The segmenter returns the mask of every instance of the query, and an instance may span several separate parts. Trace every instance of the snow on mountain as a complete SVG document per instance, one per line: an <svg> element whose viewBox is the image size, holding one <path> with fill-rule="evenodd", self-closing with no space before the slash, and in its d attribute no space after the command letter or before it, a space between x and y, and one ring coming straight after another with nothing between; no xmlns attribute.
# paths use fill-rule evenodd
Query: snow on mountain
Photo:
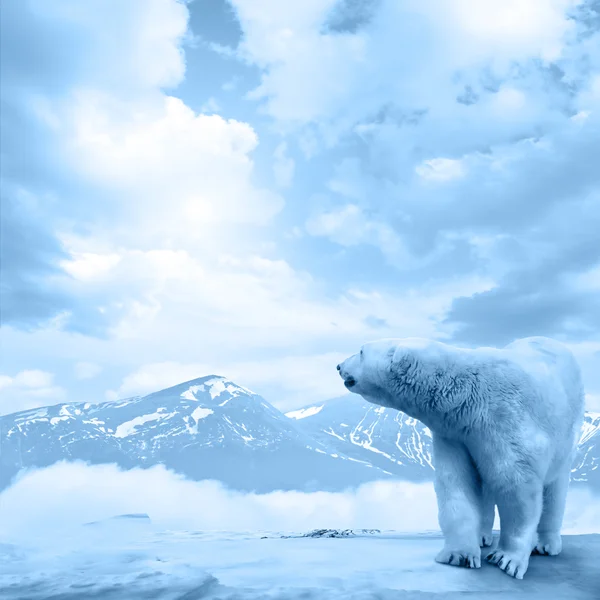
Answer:
<svg viewBox="0 0 600 600"><path fill-rule="evenodd" d="M400 412L372 404L355 395L349 395L286 413L287 417L295 421L309 435L347 455L368 462L401 478L416 481L433 478L431 431L420 422ZM572 482L586 484L600 489L600 413L587 412L585 418L577 454L572 471Z"/></svg>
<svg viewBox="0 0 600 600"><path fill-rule="evenodd" d="M600 490L600 413L587 412L584 418L584 422L578 448L578 452L573 465L572 474L572 481L577 482L585 483Z"/></svg>
<svg viewBox="0 0 600 600"><path fill-rule="evenodd" d="M61 460L82 460L92 463L116 463L124 468L143 467L162 464L192 479L217 479L234 488L264 492L275 489L334 490L376 479L388 478L391 474L361 459L338 452L332 445L315 440L258 395L222 377L210 376L177 385L143 397L135 397L115 402L65 404L26 411L0 417L0 490L21 470L28 467L43 467Z"/></svg>
<svg viewBox="0 0 600 600"><path fill-rule="evenodd" d="M84 403L64 404L24 411L0 417L0 489L6 487L15 475L25 468L47 466L61 460L82 460L93 464L114 463L126 469L161 464L194 480L216 479L235 489L263 492L277 489L336 490L373 480L394 477L414 481L432 479L431 433L423 424L399 412L372 405L354 394L283 414L259 396L223 377L209 376L180 384L145 396L98 404ZM600 414L587 413L572 477L573 481L600 488Z"/></svg>
<svg viewBox="0 0 600 600"><path fill-rule="evenodd" d="M418 481L432 478L431 434L428 428L418 421L399 412L374 405L355 395L349 395L286 413L287 417L296 421L303 431L321 441L335 447L337 451L360 460L367 461L404 479Z"/></svg>

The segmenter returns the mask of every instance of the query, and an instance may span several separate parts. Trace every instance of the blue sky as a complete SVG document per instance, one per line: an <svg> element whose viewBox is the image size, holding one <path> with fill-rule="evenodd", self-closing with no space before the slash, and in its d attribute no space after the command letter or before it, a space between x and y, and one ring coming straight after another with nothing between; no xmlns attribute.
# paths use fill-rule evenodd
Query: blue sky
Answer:
<svg viewBox="0 0 600 600"><path fill-rule="evenodd" d="M308 0L298 3L269 0L133 0L129 1L7 0L2 9L1 191L2 199L2 316L0 413L64 401L99 401L144 393L211 373L223 374L255 390L284 410L343 394L334 366L364 341L381 337L431 336L461 345L500 345L526 335L550 335L568 343L583 365L590 409L600 409L600 3L595 0L476 1L472 0Z"/></svg>

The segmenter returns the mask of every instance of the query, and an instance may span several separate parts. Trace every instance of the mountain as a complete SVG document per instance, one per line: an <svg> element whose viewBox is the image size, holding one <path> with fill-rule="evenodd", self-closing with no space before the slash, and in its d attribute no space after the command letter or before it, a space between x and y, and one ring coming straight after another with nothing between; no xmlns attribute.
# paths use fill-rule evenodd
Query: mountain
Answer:
<svg viewBox="0 0 600 600"><path fill-rule="evenodd" d="M592 487L600 490L600 413L587 412L585 416L576 458L573 465L571 480L577 483L586 483Z"/></svg>
<svg viewBox="0 0 600 600"><path fill-rule="evenodd" d="M368 462L408 480L417 481L431 479L432 473L431 432L422 423L397 411L376 406L355 395L351 395L331 400L295 411L286 413L287 417L295 420L305 432L323 443L333 446L336 450L356 459Z"/></svg>
<svg viewBox="0 0 600 600"><path fill-rule="evenodd" d="M81 460L93 463L115 463L126 469L161 464L194 480L216 479L235 489L263 492L279 489L334 490L376 479L389 478L391 474L366 461L339 452L332 445L313 438L261 397L223 377L211 376L186 382L146 396L99 404L83 403L64 404L15 413L0 418L0 490L23 468L47 466L61 460Z"/></svg>
<svg viewBox="0 0 600 600"><path fill-rule="evenodd" d="M286 413L287 417L297 422L304 432L323 443L334 447L336 451L359 460L370 463L401 478L416 481L431 479L433 475L431 432L422 423L400 412L374 405L355 395L349 395ZM573 484L584 483L600 490L600 413L587 412L585 419L571 478Z"/></svg>
<svg viewBox="0 0 600 600"><path fill-rule="evenodd" d="M399 478L416 482L432 479L431 433L423 424L399 412L372 405L354 394L283 414L259 396L223 377L209 376L183 383L145 396L98 404L84 403L62 404L0 416L0 490L7 486L18 472L29 467L44 467L61 460L82 460L93 464L114 463L126 469L161 464L193 480L216 479L234 489L261 492L283 489L335 491L377 479ZM600 414L587 413L572 476L573 483L584 483L600 489Z"/></svg>

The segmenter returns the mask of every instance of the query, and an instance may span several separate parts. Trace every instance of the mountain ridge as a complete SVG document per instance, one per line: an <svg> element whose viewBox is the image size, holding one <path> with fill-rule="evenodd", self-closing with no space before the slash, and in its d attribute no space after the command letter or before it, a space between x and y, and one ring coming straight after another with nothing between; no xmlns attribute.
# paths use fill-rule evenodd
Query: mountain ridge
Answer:
<svg viewBox="0 0 600 600"><path fill-rule="evenodd" d="M433 477L431 432L420 422L402 413L371 404L355 395L347 395L282 413L259 395L223 376L209 374L146 395L99 403L61 403L0 416L0 489L6 487L17 474L30 467L44 467L60 460L82 460L91 464L114 463L125 469L161 464L193 480L216 479L235 489L262 492L284 489L337 491L373 480L395 478L412 481L428 481ZM600 488L600 413L587 413L572 474L572 481Z"/></svg>
<svg viewBox="0 0 600 600"><path fill-rule="evenodd" d="M286 413L287 417L296 420L305 431L324 443L329 442L336 447L345 449L345 454L368 460L370 454L373 464L405 478L417 481L433 478L433 470L431 433L425 425L401 412L371 404L356 395L349 394L329 401L312 404ZM572 483L585 483L600 490L600 413L588 411L585 416L571 475ZM347 446L355 446L351 451Z"/></svg>
<svg viewBox="0 0 600 600"><path fill-rule="evenodd" d="M97 404L87 403L66 403L24 411L0 417L0 487L5 487L18 472L27 467L43 467L61 460L82 460L94 464L112 462L126 469L161 464L194 480L216 479L235 489L262 492L275 489L332 490L391 475L368 463L335 452L331 447L311 437L260 396L222 376L205 376L146 395Z"/></svg>

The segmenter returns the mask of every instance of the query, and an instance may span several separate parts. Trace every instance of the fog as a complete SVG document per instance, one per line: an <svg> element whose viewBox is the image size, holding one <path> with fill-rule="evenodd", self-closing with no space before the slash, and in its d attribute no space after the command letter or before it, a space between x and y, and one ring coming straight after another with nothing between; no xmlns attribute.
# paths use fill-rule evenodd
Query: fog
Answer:
<svg viewBox="0 0 600 600"><path fill-rule="evenodd" d="M113 465L91 466L81 462L61 462L47 468L27 472L0 495L0 535L5 539L17 539L21 542L45 535L52 536L83 524L127 513L147 513L156 527L194 530L300 532L316 528L373 528L411 532L438 531L437 508L432 483L375 482L342 492L274 492L266 494L241 493L227 489L215 481L190 481L160 466L145 470L139 469L124 471ZM573 488L570 492L564 529L564 533L600 533L600 499L585 489Z"/></svg>

